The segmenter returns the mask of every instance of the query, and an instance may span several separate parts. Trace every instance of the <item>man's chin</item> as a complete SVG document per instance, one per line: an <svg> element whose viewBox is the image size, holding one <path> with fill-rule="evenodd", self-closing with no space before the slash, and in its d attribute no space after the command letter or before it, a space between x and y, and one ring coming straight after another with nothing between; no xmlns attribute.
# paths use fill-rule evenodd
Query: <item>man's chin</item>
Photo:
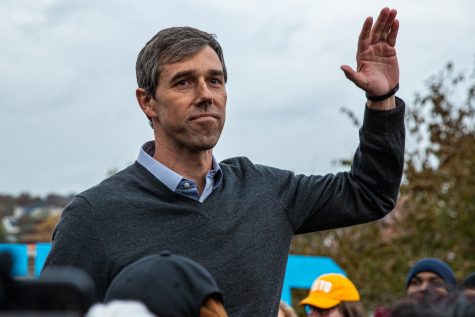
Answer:
<svg viewBox="0 0 475 317"><path fill-rule="evenodd" d="M220 133L213 133L215 134L205 135L195 136L190 140L193 147L198 151L205 151L210 150L214 148L218 142L220 137Z"/></svg>
<svg viewBox="0 0 475 317"><path fill-rule="evenodd" d="M206 151L211 150L216 146L217 142L217 141L215 142L205 142L197 144L195 144L194 149L196 151Z"/></svg>
<svg viewBox="0 0 475 317"><path fill-rule="evenodd" d="M219 139L219 138L214 137L212 138L201 138L192 140L188 143L188 147L194 151L198 152L211 150L215 147Z"/></svg>

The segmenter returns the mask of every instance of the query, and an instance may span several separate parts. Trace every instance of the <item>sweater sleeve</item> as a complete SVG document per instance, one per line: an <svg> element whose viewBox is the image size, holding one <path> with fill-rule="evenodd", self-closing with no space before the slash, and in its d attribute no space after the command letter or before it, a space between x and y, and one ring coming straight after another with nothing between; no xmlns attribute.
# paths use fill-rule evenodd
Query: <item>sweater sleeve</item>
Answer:
<svg viewBox="0 0 475 317"><path fill-rule="evenodd" d="M43 267L42 274L51 267L56 266L71 266L82 270L90 275L94 282L96 289L95 300L101 300L105 294L99 294L96 290L103 290L107 288L108 266L105 262L106 258L99 234L98 225L95 221L93 214L93 208L86 199L80 196L76 196L68 206L64 209L60 220L53 233L52 242L52 248Z"/></svg>
<svg viewBox="0 0 475 317"><path fill-rule="evenodd" d="M359 132L360 142L355 154L350 171L322 176L313 176L296 175L286 171L275 172L273 185L277 197L281 202L294 229L294 233L304 233L353 225L368 222L383 217L395 207L403 171L405 138L404 117L405 106L403 101L397 97L397 105L395 109L383 111L366 108L363 125Z"/></svg>

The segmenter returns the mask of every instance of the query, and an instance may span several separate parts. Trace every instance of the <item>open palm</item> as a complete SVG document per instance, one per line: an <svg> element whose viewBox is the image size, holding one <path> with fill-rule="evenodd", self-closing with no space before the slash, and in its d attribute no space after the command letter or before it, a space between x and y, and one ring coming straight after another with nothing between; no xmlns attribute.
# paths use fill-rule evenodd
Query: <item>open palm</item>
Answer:
<svg viewBox="0 0 475 317"><path fill-rule="evenodd" d="M356 59L357 63L357 67L356 71L347 65L340 66L347 78L370 95L375 96L380 96L385 94L396 86L399 81L399 67L395 47L397 35L399 27L399 22L396 18L397 11L387 8L383 8L374 25L371 17L366 18L358 40L358 46Z"/></svg>

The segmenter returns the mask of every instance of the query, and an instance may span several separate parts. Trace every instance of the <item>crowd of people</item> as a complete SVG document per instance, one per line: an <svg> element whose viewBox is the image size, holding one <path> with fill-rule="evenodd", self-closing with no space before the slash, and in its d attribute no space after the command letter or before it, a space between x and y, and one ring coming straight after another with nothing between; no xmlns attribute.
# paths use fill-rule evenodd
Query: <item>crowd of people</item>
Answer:
<svg viewBox="0 0 475 317"><path fill-rule="evenodd" d="M113 280L106 294L105 302L91 307L87 317L112 316L126 316L131 309L136 316L227 317L227 313L221 290L209 272L199 264L183 256L164 252L159 255L148 256L129 265ZM405 287L405 292L399 301L388 307L380 307L373 311L364 310L361 297L356 285L346 276L339 273L327 273L317 277L313 282L307 296L296 305L304 307L307 317L365 317L369 316L380 317L462 317L475 316L475 272L467 276L458 286L452 269L447 263L435 258L423 258L415 263L405 278L400 278ZM277 317L298 317L297 311L290 304L281 300Z"/></svg>
<svg viewBox="0 0 475 317"><path fill-rule="evenodd" d="M56 268L45 273L35 283L12 279L8 274L13 259L8 254L0 253L0 314L7 313L11 316L23 316L20 312L28 311L39 316L50 313L79 317L226 317L230 316L226 308L226 298L217 282L210 272L200 264L190 258L163 250L160 254L149 255L129 264L116 275L111 282L102 301L93 300L93 280L88 274L75 268ZM448 264L438 258L423 258L416 262L401 281L405 291L392 305L379 307L371 310L363 306L364 299L358 290L357 284L348 277L340 273L328 272L315 278L306 296L295 303L287 303L281 300L276 317L298 317L297 311L304 311L307 317L462 317L475 316L475 272L471 273L458 284L452 269Z"/></svg>
<svg viewBox="0 0 475 317"><path fill-rule="evenodd" d="M349 278L339 274L330 273L322 275L315 280L307 297L300 301L299 305L304 306L308 317L314 317L326 316L331 317L363 317L367 316L380 317L464 317L475 316L475 272L470 274L458 285L454 273L448 264L437 258L423 258L416 262L407 274L405 280L401 279L405 287L405 293L400 299L388 307L380 307L372 311L365 311L361 302L360 295L356 287ZM295 310L284 302L281 302L278 317L297 317Z"/></svg>
<svg viewBox="0 0 475 317"><path fill-rule="evenodd" d="M308 317L315 317L323 316L332 317L362 317L366 316L383 317L450 317L475 316L475 273L468 275L458 287L455 276L448 264L436 258L423 258L416 262L407 275L404 281L405 293L400 300L388 307L380 307L373 311L365 311L361 303L360 295L356 287L349 278L339 274L324 274L315 280L307 297L301 301L299 305L304 305ZM282 312L282 316L295 316L290 313Z"/></svg>

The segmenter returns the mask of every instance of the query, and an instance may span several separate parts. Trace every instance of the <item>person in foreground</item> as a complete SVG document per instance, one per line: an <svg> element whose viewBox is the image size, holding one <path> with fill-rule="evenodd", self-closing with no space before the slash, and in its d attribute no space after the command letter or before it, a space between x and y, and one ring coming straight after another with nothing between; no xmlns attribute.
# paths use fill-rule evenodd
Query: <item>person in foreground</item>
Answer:
<svg viewBox="0 0 475 317"><path fill-rule="evenodd" d="M154 140L144 144L135 163L97 185L75 196L65 209L53 235L52 248L43 270L56 265L75 265L92 275L97 287L97 299L101 300L114 277L128 264L142 257L165 250L186 256L203 265L215 278L222 291L227 311L230 316L277 316L287 258L293 235L365 223L383 217L393 209L396 202L403 169L405 133L404 126L404 102L394 96L399 83L399 70L395 46L399 25L395 10L383 8L374 25L371 16L365 20L358 41L356 71L347 65L341 67L346 76L366 93L366 105L359 146L356 151L350 172L324 175L296 175L292 172L253 163L245 157L230 158L220 162L213 156L213 149L218 141L225 122L227 93L226 86L228 75L221 46L213 35L190 27L173 27L159 31L139 53L136 65L137 80L136 99L153 128Z"/></svg>
<svg viewBox="0 0 475 317"><path fill-rule="evenodd" d="M138 260L127 266L114 278L105 295L105 301L110 302L122 300L143 302L152 313L160 317L228 317L222 301L222 293L211 274L199 264L189 258L165 251L158 254L150 255Z"/></svg>
<svg viewBox="0 0 475 317"><path fill-rule="evenodd" d="M308 317L320 317L324 316L329 317L363 317L365 316L363 308L360 301L360 296L358 291L354 284L346 277L344 275L335 273L333 273L320 275L313 283L308 296L301 301L299 305L304 305Z"/></svg>

